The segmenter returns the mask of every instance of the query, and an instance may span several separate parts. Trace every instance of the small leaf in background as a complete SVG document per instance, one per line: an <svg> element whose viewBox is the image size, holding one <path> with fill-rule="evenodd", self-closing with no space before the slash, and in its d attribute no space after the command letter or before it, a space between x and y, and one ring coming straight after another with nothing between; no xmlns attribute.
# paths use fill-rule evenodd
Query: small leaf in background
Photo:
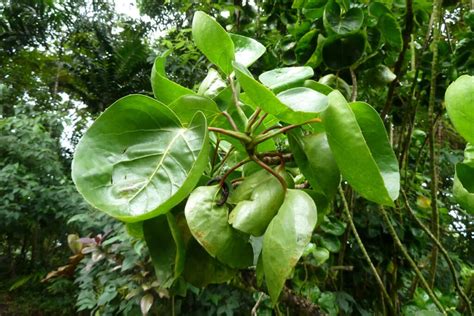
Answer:
<svg viewBox="0 0 474 316"><path fill-rule="evenodd" d="M316 266L320 266L329 259L330 255L330 252L325 248L320 247L316 247L312 250L312 254L314 258L314 263L312 263Z"/></svg>
<svg viewBox="0 0 474 316"><path fill-rule="evenodd" d="M234 60L234 44L230 36L218 22L213 18L201 11L197 11L194 15L192 26L192 34L194 42L198 48L210 61L221 69L227 76L233 71L232 67L232 63Z"/></svg>
<svg viewBox="0 0 474 316"><path fill-rule="evenodd" d="M428 209L431 208L431 199L427 197L422 195L418 195L417 198L416 202L417 206L424 209Z"/></svg>
<svg viewBox="0 0 474 316"><path fill-rule="evenodd" d="M291 104L287 105L280 101L275 94L266 87L253 78L246 68L238 64L234 64L234 67L238 81L244 90L249 99L256 105L266 112L273 115L284 122L295 124L299 124L315 117L320 110L325 108L320 104L322 103L308 105L304 110L297 108L295 104ZM289 106L295 106L294 109ZM312 92L316 93L318 92L314 91Z"/></svg>
<svg viewBox="0 0 474 316"><path fill-rule="evenodd" d="M299 86L307 79L311 78L314 74L313 69L305 66L306 67L291 67L279 68L268 71L263 73L259 76L259 80L267 87L274 91L274 93L277 93L287 89Z"/></svg>
<svg viewBox="0 0 474 316"><path fill-rule="evenodd" d="M302 191L298 190L288 189L284 201L277 214L273 219L264 235L262 256L264 273L267 286L273 305L277 302L285 281L303 253L305 248L310 241L312 233L317 221L317 210L314 202L309 195Z"/></svg>
<svg viewBox="0 0 474 316"><path fill-rule="evenodd" d="M397 50L401 50L403 45L403 41L400 27L396 19L393 15L389 14L383 14L379 20L377 27L386 43Z"/></svg>
<svg viewBox="0 0 474 316"><path fill-rule="evenodd" d="M302 135L301 130L295 130L288 134L289 143L296 162L301 171L311 185L313 189L326 195L330 200L335 194L340 182L340 174L335 160L327 142L327 138L325 133Z"/></svg>
<svg viewBox="0 0 474 316"><path fill-rule="evenodd" d="M150 77L153 93L156 99L164 104L168 104L174 101L180 97L186 95L191 95L195 94L193 91L178 84L172 81L166 77L165 69L166 59L166 54L163 56L158 56L155 60Z"/></svg>
<svg viewBox="0 0 474 316"><path fill-rule="evenodd" d="M169 213L144 221L143 224L143 230L146 243L148 247L155 271L156 277L160 287L165 288L169 288L173 283L175 279L179 277L183 270L185 257L184 241L179 231L174 215Z"/></svg>
<svg viewBox="0 0 474 316"><path fill-rule="evenodd" d="M130 95L115 102L98 118L86 132L77 146L72 165L72 176L78 190L91 205L112 216L127 222L137 222L165 213L182 201L192 190L197 183L207 165L209 143L206 119L199 111L187 128L182 127L176 115L165 105L151 98L140 95Z"/></svg>
<svg viewBox="0 0 474 316"><path fill-rule="evenodd" d="M253 252L252 247L248 240L249 236L240 233L234 229L228 222L229 209L227 205L218 205L218 202L222 199L219 185L197 187L190 195L186 204L185 210L185 214L188 225L191 232L196 239L210 255L233 268L245 268L253 264Z"/></svg>
<svg viewBox="0 0 474 316"><path fill-rule="evenodd" d="M324 25L326 29L340 35L348 34L357 31L362 27L364 19L364 15L363 10L357 7L354 7L343 13L339 5L334 1L330 1L326 6L324 12Z"/></svg>
<svg viewBox="0 0 474 316"><path fill-rule="evenodd" d="M447 112L452 123L459 134L470 143L474 145L474 76L462 75L457 80L450 84L446 91L445 98Z"/></svg>
<svg viewBox="0 0 474 316"><path fill-rule="evenodd" d="M324 47L322 49L322 57L325 64L330 68L335 70L339 70L347 68L351 66L361 59L364 53L366 44L366 37L361 33L357 33L344 36L336 36L328 38L324 43Z"/></svg>
<svg viewBox="0 0 474 316"><path fill-rule="evenodd" d="M148 313L153 305L154 299L153 295L149 293L147 293L141 298L140 303L140 307L142 315L144 316L148 315Z"/></svg>
<svg viewBox="0 0 474 316"><path fill-rule="evenodd" d="M144 238L143 229L143 222L136 222L132 223L126 223L125 225L127 233L131 236L138 239L142 239Z"/></svg>
<svg viewBox="0 0 474 316"><path fill-rule="evenodd" d="M330 147L342 175L357 192L367 199L380 204L392 206L399 193L400 179L397 160L388 140L385 128L381 119L376 111L366 103L360 102L354 102L349 105L339 91L334 91L329 94L329 107L322 115L322 119L325 126Z"/></svg>
<svg viewBox="0 0 474 316"><path fill-rule="evenodd" d="M331 218L331 219L326 216L323 221L319 226L321 230L328 234L335 236L339 236L343 235L346 229L347 224L334 217Z"/></svg>
<svg viewBox="0 0 474 316"><path fill-rule="evenodd" d="M337 236L329 235L323 234L325 235L317 235L316 238L316 242L318 245L323 247L330 251L330 252L335 253L339 252L339 251L341 247L341 243L338 237Z"/></svg>
<svg viewBox="0 0 474 316"><path fill-rule="evenodd" d="M352 90L349 84L343 79L333 74L329 74L320 78L318 82L325 85L329 87L333 90L338 90L343 94L346 99L346 100L350 100L351 94L352 94Z"/></svg>
<svg viewBox="0 0 474 316"><path fill-rule="evenodd" d="M255 40L251 38L236 34L229 33L229 35L232 40L234 44L235 52L235 61L247 67L251 65L257 60L265 53L266 49L262 44Z"/></svg>

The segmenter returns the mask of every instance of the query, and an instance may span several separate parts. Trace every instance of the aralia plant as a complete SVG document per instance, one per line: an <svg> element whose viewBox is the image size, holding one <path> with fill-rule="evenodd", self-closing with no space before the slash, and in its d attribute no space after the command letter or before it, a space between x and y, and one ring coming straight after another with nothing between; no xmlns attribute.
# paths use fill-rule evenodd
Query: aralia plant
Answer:
<svg viewBox="0 0 474 316"><path fill-rule="evenodd" d="M199 287L228 281L241 269L255 270L257 283L267 290L274 304L312 237L317 222L329 211L340 187L341 177L361 196L380 205L393 206L399 194L400 181L398 165L382 121L375 109L365 102L350 102L337 90L311 79L314 75L311 67L294 67L280 68L262 73L256 80L247 68L265 53L265 47L251 38L228 33L212 18L198 11L193 18L192 33L195 44L214 66L195 92L168 79L165 72L166 53L156 58L151 75L154 98L143 95L129 95L118 100L99 116L83 136L76 149L72 167L72 176L78 190L91 206L124 222L134 231L141 230L148 246L160 287L178 294L183 280Z"/></svg>

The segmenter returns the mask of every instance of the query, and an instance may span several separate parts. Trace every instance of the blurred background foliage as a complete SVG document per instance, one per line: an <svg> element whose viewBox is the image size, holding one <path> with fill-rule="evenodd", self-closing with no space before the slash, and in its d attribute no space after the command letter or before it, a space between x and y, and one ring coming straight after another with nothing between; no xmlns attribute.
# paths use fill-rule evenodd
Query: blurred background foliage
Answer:
<svg viewBox="0 0 474 316"><path fill-rule="evenodd" d="M258 309L258 315L292 312L289 306L280 305L277 311L271 310L268 296L250 291L237 280L203 290L183 283L180 297L158 290L148 252L139 232L89 208L76 191L70 178L70 165L74 146L92 119L117 99L131 93L151 94L149 75L155 56L170 51L166 70L172 79L192 89L206 76L209 64L191 41L190 25L194 11L202 10L212 15L229 31L255 38L267 47L267 53L250 69L255 73L278 67L307 64L315 69L315 79L338 88L349 98L356 86L359 100L367 101L388 117L395 149L399 156L403 185L418 216L427 224L431 222L430 165L427 142L430 123L428 112L430 80L434 74L437 80L435 111L437 117L436 140L441 238L461 276L462 283L471 300L474 296L474 219L454 202L451 191L455 164L461 160L465 143L454 131L443 109L444 92L449 83L462 74L474 74L474 13L471 1L443 1L441 39L438 43L439 59L437 72L432 74L431 0L335 1L330 3L336 15L340 10L364 17L356 33L336 30L322 17L327 1L309 0L202 1L136 0L136 14L126 13L131 8L127 1L97 0L0 0L0 315L7 315L140 314L151 305L149 314L218 315L247 315ZM372 315L380 303L376 284L346 224L339 205L319 224L312 241L288 285L295 293L305 296L329 315ZM404 315L433 315L435 307L394 246L381 218L373 205L353 194L350 202L361 238ZM402 208L391 216L398 233L423 272L428 273L431 242L409 215ZM466 310L456 293L446 263L441 258L436 271L435 290L451 315L460 315Z"/></svg>

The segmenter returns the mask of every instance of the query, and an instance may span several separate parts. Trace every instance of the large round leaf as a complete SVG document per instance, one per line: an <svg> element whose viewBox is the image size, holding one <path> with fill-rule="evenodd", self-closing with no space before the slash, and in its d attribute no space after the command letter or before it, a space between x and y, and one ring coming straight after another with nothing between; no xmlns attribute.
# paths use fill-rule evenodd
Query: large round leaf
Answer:
<svg viewBox="0 0 474 316"><path fill-rule="evenodd" d="M166 55L156 58L153 66L150 79L151 79L151 84L154 95L157 100L166 104L170 103L182 96L191 94L195 94L193 91L178 84L168 79L165 72Z"/></svg>
<svg viewBox="0 0 474 316"><path fill-rule="evenodd" d="M115 102L94 122L84 135L77 147L72 165L72 177L79 191L90 204L114 217L127 222L141 221L167 212L185 198L194 188L206 167L209 148L206 119L202 113L198 112L187 128L183 127L174 113L167 107L154 99L140 95L130 95Z"/></svg>
<svg viewBox="0 0 474 316"><path fill-rule="evenodd" d="M474 76L463 75L451 84L449 86L446 91L445 99L447 112L455 128L466 140L472 144L474 144Z"/></svg>
<svg viewBox="0 0 474 316"><path fill-rule="evenodd" d="M160 286L164 288L169 288L173 283L176 278L180 276L184 268L185 250L184 241L178 228L175 218L170 212L145 221L143 223L143 231L146 243L148 247L153 264L155 269L155 273Z"/></svg>
<svg viewBox="0 0 474 316"><path fill-rule="evenodd" d="M301 131L295 130L289 134L288 139L296 162L301 171L311 185L313 189L324 194L330 199L335 195L340 182L340 174L327 140L326 134L324 133L306 135L302 135Z"/></svg>
<svg viewBox="0 0 474 316"><path fill-rule="evenodd" d="M334 91L329 94L329 108L321 114L325 126L329 145L340 170L343 176L357 192L367 199L380 204L392 206L399 193L400 178L397 160L391 147L382 121L377 112L368 104L361 102L354 102L349 105L339 91Z"/></svg>
<svg viewBox="0 0 474 316"><path fill-rule="evenodd" d="M364 15L362 9L355 7L351 8L346 13L342 13L339 5L335 1L330 1L326 6L324 12L324 16L323 20L326 30L331 31L337 34L343 35L357 31L361 28L364 20Z"/></svg>
<svg viewBox="0 0 474 316"><path fill-rule="evenodd" d="M263 73L259 76L259 80L266 86L272 90L276 93L294 87L301 85L305 79L311 78L314 74L312 67L286 67L284 68L279 68L268 71Z"/></svg>
<svg viewBox="0 0 474 316"><path fill-rule="evenodd" d="M302 110L300 107L293 104L285 104L277 98L273 92L253 78L246 68L238 64L234 64L234 67L237 78L251 102L266 112L273 115L282 121L294 124L299 124L313 118L324 108L318 104L310 104Z"/></svg>
<svg viewBox="0 0 474 316"><path fill-rule="evenodd" d="M230 214L229 219L229 223L236 229L254 236L261 236L265 231L269 223L277 212L283 201L284 197L284 191L279 181L272 175L265 170L261 170L253 174L244 180L237 190L233 191L229 199L237 204Z"/></svg>
<svg viewBox="0 0 474 316"><path fill-rule="evenodd" d="M277 302L285 281L289 276L292 270L302 255L306 246L310 241L312 233L317 221L317 211L315 203L309 195L300 190L288 189L284 201L277 213L269 225L264 235L262 255L263 267L267 287L273 304Z"/></svg>
<svg viewBox="0 0 474 316"><path fill-rule="evenodd" d="M230 226L228 222L229 209L227 205L218 205L221 198L220 189L219 185L197 187L190 195L186 204L185 210L185 214L188 225L191 232L196 239L206 250L211 256L215 257L220 261L234 268L244 268L252 265L253 259L253 252L251 244L248 241L248 235L241 234Z"/></svg>
<svg viewBox="0 0 474 316"><path fill-rule="evenodd" d="M362 57L365 50L366 39L364 35L360 33L357 33L342 37L336 36L326 40L322 49L322 57L325 64L330 68L336 70L347 68L354 64Z"/></svg>
<svg viewBox="0 0 474 316"><path fill-rule="evenodd" d="M233 71L232 67L232 63L234 59L234 44L230 36L220 24L213 18L201 11L197 11L194 15L192 26L192 34L194 42L200 51L213 63L217 66L228 76Z"/></svg>
<svg viewBox="0 0 474 316"><path fill-rule="evenodd" d="M235 52L235 61L247 67L251 65L257 60L265 53L266 49L262 44L255 40L251 38L236 34L229 33L229 35L232 40L234 44Z"/></svg>

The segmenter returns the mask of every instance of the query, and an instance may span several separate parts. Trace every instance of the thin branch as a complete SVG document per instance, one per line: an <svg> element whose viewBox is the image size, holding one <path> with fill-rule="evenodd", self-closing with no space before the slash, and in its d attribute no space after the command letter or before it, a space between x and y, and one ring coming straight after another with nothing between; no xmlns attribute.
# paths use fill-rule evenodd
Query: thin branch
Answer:
<svg viewBox="0 0 474 316"><path fill-rule="evenodd" d="M219 185L222 187L224 185L225 181L230 174L240 167L247 163L251 161L250 157L248 157L246 158L235 165L228 170L222 177L219 182Z"/></svg>
<svg viewBox="0 0 474 316"><path fill-rule="evenodd" d="M351 68L353 67L349 68L351 76L352 83L352 87L351 100L352 102L356 101L358 92L357 78L353 68Z"/></svg>
<svg viewBox="0 0 474 316"><path fill-rule="evenodd" d="M397 246L400 250L405 258L409 263L420 281L425 289L427 293L442 314L448 316L442 305L439 301L428 283L419 269L417 265L401 242L394 228L389 219L388 215L383 206L379 205L379 210L383 217L385 223L388 229L389 233Z"/></svg>
<svg viewBox="0 0 474 316"><path fill-rule="evenodd" d="M208 127L208 130L214 132L226 135L234 138L237 139L245 144L250 142L253 140L249 136L243 133L235 131L232 131L220 128L214 127Z"/></svg>
<svg viewBox="0 0 474 316"><path fill-rule="evenodd" d="M223 115L224 115L234 130L235 131L239 131L239 130L235 122L228 112L224 111L220 113Z"/></svg>
<svg viewBox="0 0 474 316"><path fill-rule="evenodd" d="M258 128L263 122L268 115L268 113L264 113L260 118L258 121L253 127L251 131L252 132Z"/></svg>
<svg viewBox="0 0 474 316"><path fill-rule="evenodd" d="M254 143L257 144L261 143L279 134L284 133L290 130L301 126L306 124L322 122L320 118L314 118L312 119L304 122L300 124L294 124L285 126L276 131L272 133L266 133L264 132L260 135L255 138Z"/></svg>
<svg viewBox="0 0 474 316"><path fill-rule="evenodd" d="M253 123L254 124L258 118L259 114L260 114L261 110L258 106L256 109L249 119L249 120L245 129L246 134L252 130Z"/></svg>
<svg viewBox="0 0 474 316"><path fill-rule="evenodd" d="M369 265L370 268L382 293L388 304L391 311L395 316L396 313L395 308L391 299L376 269L371 260L354 224L350 210L348 204L341 186L340 185L338 189L343 203L343 210L348 220L351 229L358 244L363 256Z"/></svg>
<svg viewBox="0 0 474 316"><path fill-rule="evenodd" d="M280 183L282 186L284 192L286 192L287 186L287 184L283 177L277 173L270 167L267 165L256 156L257 155L252 155L250 158L264 169L277 178Z"/></svg>
<svg viewBox="0 0 474 316"><path fill-rule="evenodd" d="M438 247L446 261L450 270L452 277L455 283L455 286L459 294L464 301L469 311L469 315L473 315L472 307L469 299L463 290L461 285L460 285L456 270L452 261L449 256L449 254L445 248L444 248L439 239L432 234L428 227L426 227L416 215L414 211L409 204L407 196L404 190L401 190L402 194L404 198L404 204L406 208L417 223L436 245Z"/></svg>

